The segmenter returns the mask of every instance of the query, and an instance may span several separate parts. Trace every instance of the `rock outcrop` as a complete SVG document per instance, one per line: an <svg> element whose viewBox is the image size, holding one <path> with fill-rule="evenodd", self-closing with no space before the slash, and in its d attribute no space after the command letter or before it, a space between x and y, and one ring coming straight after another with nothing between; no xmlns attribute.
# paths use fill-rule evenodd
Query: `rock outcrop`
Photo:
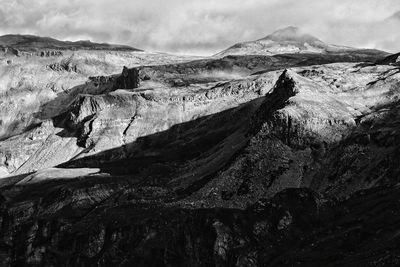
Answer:
<svg viewBox="0 0 400 267"><path fill-rule="evenodd" d="M400 66L400 53L395 54L391 55L390 55L381 60L379 60L378 59L377 64L381 64L394 65Z"/></svg>
<svg viewBox="0 0 400 267"><path fill-rule="evenodd" d="M63 52L58 50L47 50L45 51L41 51L36 53L36 55L43 57L56 57L63 56Z"/></svg>
<svg viewBox="0 0 400 267"><path fill-rule="evenodd" d="M15 56L20 57L22 54L23 53L19 50L12 47L4 47L2 48L3 52L3 55L6 56Z"/></svg>
<svg viewBox="0 0 400 267"><path fill-rule="evenodd" d="M116 82L116 88L123 89L134 89L139 87L140 83L139 70L136 68L129 69L125 66L124 65L122 73L119 77Z"/></svg>
<svg viewBox="0 0 400 267"><path fill-rule="evenodd" d="M48 67L54 71L61 71L74 72L78 72L78 66L70 62L63 62L59 63L54 63L49 65Z"/></svg>
<svg viewBox="0 0 400 267"><path fill-rule="evenodd" d="M27 51L18 49L11 46L6 46L4 47L0 46L1 47L2 47L2 51L4 56L18 56L16 57L25 56L30 57L34 56L43 57L59 57L63 56L63 52L59 50L53 50Z"/></svg>

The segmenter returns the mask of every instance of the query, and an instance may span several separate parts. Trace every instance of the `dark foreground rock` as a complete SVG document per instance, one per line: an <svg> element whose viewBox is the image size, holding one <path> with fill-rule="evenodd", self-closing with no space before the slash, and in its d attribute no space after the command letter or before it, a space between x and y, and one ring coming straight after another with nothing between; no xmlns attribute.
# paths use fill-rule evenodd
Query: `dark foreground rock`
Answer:
<svg viewBox="0 0 400 267"><path fill-rule="evenodd" d="M398 233L400 217L398 196L400 192L398 187L374 189L360 192L347 200L326 199L308 189L286 189L269 200L261 200L244 210L230 209L191 209L162 204L142 204L121 193L121 187L112 191L102 190L100 185L93 184L84 190L77 182L54 187L40 202L18 201L11 203L2 199L2 212L1 261L4 266L225 266L395 266L400 263L398 248L400 241ZM96 198L84 199L87 192L96 192Z"/></svg>

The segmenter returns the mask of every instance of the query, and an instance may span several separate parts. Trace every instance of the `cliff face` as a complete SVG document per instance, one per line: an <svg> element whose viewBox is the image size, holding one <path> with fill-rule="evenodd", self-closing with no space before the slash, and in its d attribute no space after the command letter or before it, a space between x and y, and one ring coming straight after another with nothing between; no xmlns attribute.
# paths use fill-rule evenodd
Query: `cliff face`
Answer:
<svg viewBox="0 0 400 267"><path fill-rule="evenodd" d="M255 114L250 132L252 136L243 151L233 162L193 196L204 201L201 205L226 205L234 207L245 207L260 198L267 198L288 187L310 187L316 190L336 197L341 196L346 197L357 190L370 188L379 185L393 185L397 183L398 167L394 163L398 157L394 155L398 149L397 135L399 129L397 119L398 106L397 102L398 74L395 69L388 70L384 67L368 67L360 69L354 66L327 65L310 69L296 69L284 71L271 92Z"/></svg>
<svg viewBox="0 0 400 267"><path fill-rule="evenodd" d="M395 266L399 264L398 240L399 148L399 96L400 72L396 65L384 63L335 63L338 59L314 55L247 56L197 60L181 63L184 59L157 55L109 52L77 52L68 56L64 50L58 65L49 65L54 58L41 58L40 62L15 57L11 65L3 66L8 71L15 69L1 79L19 80L15 88L4 84L5 103L14 97L13 92L24 95L30 83L32 94L37 94L38 85L58 81L67 88L61 92L54 86L55 94L32 104L32 110L26 110L26 106L0 106L16 121L27 127L15 128L11 135L0 142L0 216L0 263L5 266L327 266ZM64 68L66 62L77 69L69 71ZM2 129L10 127L3 121ZM34 65L43 68L34 71Z"/></svg>

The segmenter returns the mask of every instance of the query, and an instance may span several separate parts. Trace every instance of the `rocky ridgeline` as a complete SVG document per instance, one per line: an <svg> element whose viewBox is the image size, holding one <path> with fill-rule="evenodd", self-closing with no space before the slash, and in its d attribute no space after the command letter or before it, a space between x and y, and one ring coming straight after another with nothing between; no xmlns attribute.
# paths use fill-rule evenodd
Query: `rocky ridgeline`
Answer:
<svg viewBox="0 0 400 267"><path fill-rule="evenodd" d="M12 47L3 47L2 50L3 54L5 55L21 57L22 56L26 56L49 57L59 57L63 56L63 52L59 50L42 50L33 52L23 51L20 50Z"/></svg>
<svg viewBox="0 0 400 267"><path fill-rule="evenodd" d="M308 72L301 71L299 74L292 71L285 70L280 77L270 95L270 97L261 109L258 118L262 123L255 129L261 129L265 134L279 136L284 143L289 146L303 148L309 146L314 142L321 143L334 143L339 141L351 132L356 125L355 118L356 111L352 111L351 106L336 104L339 99L335 99L335 93L331 94L331 99L324 99L325 105L332 109L324 109L317 106L309 106L301 105L301 102L313 101L317 104L323 96L331 93L331 89L328 87L321 86L310 79L304 78L308 76ZM294 108L297 103L298 98L300 103Z"/></svg>
<svg viewBox="0 0 400 267"><path fill-rule="evenodd" d="M369 72L358 72L350 69L343 72L334 65L322 67L326 78L334 73L342 75L343 80L362 81L359 86L345 93L327 79L325 83L315 80L317 76L305 77L301 75L308 73L301 69L284 71L254 117L250 132L252 137L240 155L224 171L217 175L206 185L191 196L196 206L213 206L245 207L260 198L272 196L285 188L311 186L316 190L336 196L348 196L357 190L369 188L377 183L396 184L399 171L391 159L399 158L393 154L397 146L394 141L399 131L397 118L389 125L383 118L380 110L373 111L378 105L390 109L390 114L397 113L397 104L387 105L396 101L392 94L393 86L399 78L398 73L395 79L389 71L384 83L371 85L363 78L382 79ZM367 125L373 125L379 120L387 131L376 133L373 142L371 135L365 132ZM391 166L389 174L386 169L376 166ZM371 118L360 124L360 118ZM320 66L314 73L322 71ZM384 182L380 180L382 176L386 177ZM340 179L333 183L339 174ZM382 135L380 141L375 138Z"/></svg>
<svg viewBox="0 0 400 267"><path fill-rule="evenodd" d="M217 83L208 90L201 90L197 92L190 94L178 94L174 96L170 96L166 97L161 95L159 96L151 92L147 93L140 93L141 96L147 100L152 101L163 103L171 102L182 103L194 102L199 101L216 100L220 98L233 96L236 97L244 96L248 94L263 96L271 90L274 82L270 79L272 75L267 75L259 77L239 80L228 82Z"/></svg>
<svg viewBox="0 0 400 267"><path fill-rule="evenodd" d="M232 98L241 103L249 99L253 99L268 92L273 84L272 75L261 75L263 76L218 84L211 89L197 92L190 95L162 96L151 93L131 93L119 94L111 93L99 95L79 95L71 105L68 111L62 114L55 119L56 125L67 129L78 134L78 143L86 147L96 146L94 141L104 137L105 133L110 131L125 138L125 134L130 131L135 131L134 127L142 127L136 123L141 120L144 123L154 123L153 126L147 126L150 132L147 131L140 134L143 135L152 133L158 128L157 124L162 124L164 120L169 124L180 123L191 120L193 111L186 110L186 114L182 112L184 108L189 109L191 105L197 106L197 111L203 110L210 106L211 100L215 101L214 105L220 101L225 101L230 98ZM107 83L113 83L115 87L119 88L119 84L127 85L132 78L129 76L122 76L118 78L112 79L101 77L90 79L93 81ZM169 119L165 118L150 118L146 122L143 117L149 117L160 109L159 105L165 105L162 110L169 109ZM215 107L204 114L220 111L227 108L226 102L218 108ZM134 141L138 136L133 135L127 140ZM232 107L236 106L237 102L228 105L233 105L227 107ZM115 114L118 114L118 119L114 120ZM138 77L133 73L134 77ZM135 121L134 125L131 121Z"/></svg>

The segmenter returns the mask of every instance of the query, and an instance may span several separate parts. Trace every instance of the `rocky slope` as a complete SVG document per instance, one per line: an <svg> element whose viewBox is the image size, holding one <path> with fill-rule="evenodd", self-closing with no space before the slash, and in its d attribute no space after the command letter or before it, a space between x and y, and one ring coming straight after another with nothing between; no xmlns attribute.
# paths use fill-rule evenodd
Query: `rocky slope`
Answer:
<svg viewBox="0 0 400 267"><path fill-rule="evenodd" d="M390 55L381 60L380 60L376 63L386 65L388 64L391 65L400 65L400 53L398 53L396 54Z"/></svg>
<svg viewBox="0 0 400 267"><path fill-rule="evenodd" d="M90 79L90 77L108 76L120 73L123 66L133 67L138 65L157 64L186 61L194 58L155 53L130 51L84 50L64 50L58 55L41 56L41 52L38 54L18 56L8 53L0 54L0 140L22 132L40 123L43 117L49 118L58 114L48 104L44 111L42 107L48 103L52 103L54 108L65 107L71 99L79 93L90 93L95 94L105 88L97 88L95 78ZM39 112L46 113L39 116L34 115Z"/></svg>
<svg viewBox="0 0 400 267"><path fill-rule="evenodd" d="M229 55L271 55L282 54L305 53L332 54L342 54L365 55L387 55L385 52L377 50L367 49L358 49L350 47L328 44L309 34L296 27L291 26L276 31L269 35L259 40L240 43L236 44L229 48L217 54L217 57Z"/></svg>
<svg viewBox="0 0 400 267"><path fill-rule="evenodd" d="M49 83L56 76L65 90L40 101L34 106L33 123L0 142L0 217L0 261L3 266L393 266L400 264L399 243L399 191L400 69L392 61L376 54L367 58L312 53L268 56L233 56L192 60L165 55L131 52L78 51L73 53L70 66L60 59L59 64L30 72L31 81ZM35 61L14 56L13 60L33 66L47 66L53 56ZM24 72L18 72L12 79L29 80ZM17 90L22 97L27 89L17 85ZM9 113L16 121L23 112ZM82 72L71 70L75 63ZM5 84L4 92L10 94L11 89ZM39 86L30 89L35 95Z"/></svg>
<svg viewBox="0 0 400 267"><path fill-rule="evenodd" d="M167 129L173 125L231 108L265 94L273 85L280 69L291 66L306 66L334 62L374 61L383 58L377 57L360 58L345 56L322 56L314 54L265 56L230 56L219 59L207 58L181 63L164 63L188 60L190 58L176 58L166 55L143 53L79 51L50 65L46 62L54 59L25 60L5 68L3 103L1 107L4 115L1 127L3 139L19 133L24 132L22 136L11 138L0 145L3 150L3 175L23 173L57 165L75 157L84 149L88 154L88 148L94 152L121 146L133 141L138 137L143 136ZM130 66L141 63L145 66L125 70L119 75L90 75L122 72L118 64ZM54 156L54 150L56 146L64 147L66 151L60 150L63 156ZM62 114L66 116L74 116L72 124L80 124L72 127L66 118L57 117ZM6 90L12 81L18 82L15 87ZM81 133L66 133L64 127ZM160 118L165 113L170 114L165 120ZM78 143L68 138L78 138ZM109 105L115 108L111 113ZM124 108L131 105L138 108ZM160 65L147 65L156 62ZM90 130L93 126L99 130ZM79 110L83 104L84 111ZM110 93L114 96L103 96ZM11 69L19 69L13 73ZM106 115L98 115L100 111ZM25 66L20 68L23 61Z"/></svg>

